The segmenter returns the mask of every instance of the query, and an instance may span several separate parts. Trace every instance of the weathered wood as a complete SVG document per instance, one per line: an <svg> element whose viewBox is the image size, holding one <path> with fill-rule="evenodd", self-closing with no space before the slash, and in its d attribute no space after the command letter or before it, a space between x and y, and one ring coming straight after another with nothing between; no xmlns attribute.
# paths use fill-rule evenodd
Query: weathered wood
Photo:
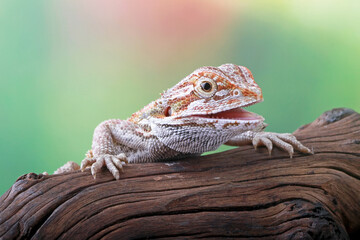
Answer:
<svg viewBox="0 0 360 240"><path fill-rule="evenodd" d="M279 239L360 239L360 115L348 109L335 109L324 114L312 123L302 127L294 133L306 145L314 148L315 155L304 155L296 153L292 160L287 154L275 149L272 156L268 156L264 147L256 151L250 146L245 146L232 150L216 154L164 163L135 164L129 165L119 181L115 181L107 171L100 174L95 182L88 171L46 176L30 173L19 178L14 184L0 199L0 239L22 238L45 239L96 239L100 238L117 239L156 238L172 239L181 238L226 238Z"/></svg>

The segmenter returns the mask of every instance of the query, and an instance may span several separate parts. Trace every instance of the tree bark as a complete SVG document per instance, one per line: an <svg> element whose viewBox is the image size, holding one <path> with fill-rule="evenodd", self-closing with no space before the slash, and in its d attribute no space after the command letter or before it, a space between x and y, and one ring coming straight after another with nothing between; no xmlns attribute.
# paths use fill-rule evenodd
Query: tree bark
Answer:
<svg viewBox="0 0 360 240"><path fill-rule="evenodd" d="M127 165L120 180L115 181L108 171L104 171L94 180L89 171L46 176L30 173L19 178L14 184L0 199L0 239L89 239L128 239L151 238L176 239L207 238L294 239L360 239L360 115L349 109L334 109L325 113L310 124L301 127L294 133L303 144L314 149L315 155L307 155L296 153L291 160L285 152L274 149L272 156L268 156L266 148L260 148L256 151L250 146L243 146L233 150L205 156L189 158L177 161Z"/></svg>

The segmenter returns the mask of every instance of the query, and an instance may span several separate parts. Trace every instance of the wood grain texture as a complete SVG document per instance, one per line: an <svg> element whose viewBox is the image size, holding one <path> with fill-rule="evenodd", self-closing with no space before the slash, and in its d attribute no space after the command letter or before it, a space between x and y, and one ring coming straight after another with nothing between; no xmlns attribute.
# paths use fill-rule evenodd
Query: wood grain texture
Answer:
<svg viewBox="0 0 360 240"><path fill-rule="evenodd" d="M119 181L115 181L109 173L104 171L95 182L89 171L47 176L30 173L19 178L14 184L0 199L0 239L100 239L130 239L153 238L173 239L210 238L295 239L360 239L360 115L349 109L335 109L325 113L312 123L298 129L295 134L304 144L314 149L315 155L304 155L296 153L292 160L285 153L275 149L272 156L267 156L267 149L261 148L256 151L249 145L221 153L177 161L128 165Z"/></svg>

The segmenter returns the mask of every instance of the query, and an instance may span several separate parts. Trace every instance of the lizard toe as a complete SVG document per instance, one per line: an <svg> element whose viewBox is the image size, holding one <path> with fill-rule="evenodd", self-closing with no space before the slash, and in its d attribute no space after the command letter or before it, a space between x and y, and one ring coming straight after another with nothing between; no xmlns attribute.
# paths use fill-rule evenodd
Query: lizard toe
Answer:
<svg viewBox="0 0 360 240"><path fill-rule="evenodd" d="M106 166L108 169L112 174L115 178L117 181L120 177L120 173L114 162L115 157L111 155L107 155L104 157Z"/></svg>
<svg viewBox="0 0 360 240"><path fill-rule="evenodd" d="M293 157L294 149L292 145L284 141L277 136L275 135L269 137L274 144L279 148L288 152L290 156L291 159Z"/></svg>
<svg viewBox="0 0 360 240"><path fill-rule="evenodd" d="M263 145L265 145L268 150L269 155L271 156L272 151L273 147L272 141L265 137L263 138L261 138L261 143L262 141Z"/></svg>
<svg viewBox="0 0 360 240"><path fill-rule="evenodd" d="M93 166L91 165L97 161L93 158L87 158L86 156L86 158L82 160L80 168L82 172L83 171L88 167Z"/></svg>
<svg viewBox="0 0 360 240"><path fill-rule="evenodd" d="M123 164L127 164L128 162L126 155L123 153L119 153L121 154L116 155L116 158L122 162Z"/></svg>
<svg viewBox="0 0 360 240"><path fill-rule="evenodd" d="M91 172L94 178L95 180L96 178L96 174L100 171L102 167L105 163L105 160L103 156L99 158L91 165Z"/></svg>
<svg viewBox="0 0 360 240"><path fill-rule="evenodd" d="M259 137L255 137L252 139L252 143L255 149L256 150L259 145L260 141L260 138Z"/></svg>
<svg viewBox="0 0 360 240"><path fill-rule="evenodd" d="M112 160L114 164L117 168L118 169L122 172L124 172L123 167L122 161L115 157L113 157Z"/></svg>
<svg viewBox="0 0 360 240"><path fill-rule="evenodd" d="M269 155L271 155L271 154L273 147L272 141L266 136L264 135L257 135L259 136L255 136L252 141L254 147L256 150L258 146L265 146L268 150Z"/></svg>
<svg viewBox="0 0 360 240"><path fill-rule="evenodd" d="M312 151L308 148L303 145L300 141L298 141L294 135L287 133L283 134L277 134L278 138L290 144L298 151L304 153L313 154L313 151Z"/></svg>

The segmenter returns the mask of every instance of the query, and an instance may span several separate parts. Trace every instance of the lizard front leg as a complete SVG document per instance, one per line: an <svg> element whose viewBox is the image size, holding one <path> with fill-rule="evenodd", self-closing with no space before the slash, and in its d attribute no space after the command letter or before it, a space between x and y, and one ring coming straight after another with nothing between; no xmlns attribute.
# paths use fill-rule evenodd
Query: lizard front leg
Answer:
<svg viewBox="0 0 360 240"><path fill-rule="evenodd" d="M141 149L141 140L136 139L137 136L135 132L138 126L130 122L123 120L113 119L115 120L108 120L103 122L95 128L93 139L92 149L86 154L86 158L81 162L81 171L90 166L91 166L91 172L95 179L96 175L104 165L109 170L116 179L120 179L120 171L123 171L123 165L128 162L128 156L126 155L132 154L132 149Z"/></svg>
<svg viewBox="0 0 360 240"><path fill-rule="evenodd" d="M288 152L291 159L294 152L294 148L299 151L303 153L312 154L313 152L308 148L304 146L301 142L296 139L296 137L289 133L282 133L264 132L248 131L235 136L225 143L225 145L236 146L251 144L255 147L255 149L259 146L266 146L268 150L270 155L273 148L273 144L279 148Z"/></svg>

